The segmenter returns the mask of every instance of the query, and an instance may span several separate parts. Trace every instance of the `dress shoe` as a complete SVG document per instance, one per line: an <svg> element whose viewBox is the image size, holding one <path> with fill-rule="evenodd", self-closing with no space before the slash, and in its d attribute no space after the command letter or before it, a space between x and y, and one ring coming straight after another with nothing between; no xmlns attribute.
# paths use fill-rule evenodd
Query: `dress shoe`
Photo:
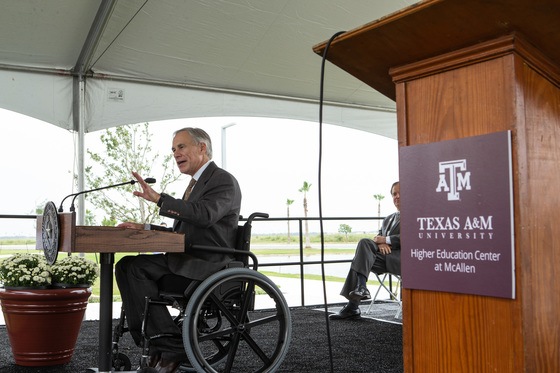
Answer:
<svg viewBox="0 0 560 373"><path fill-rule="evenodd" d="M150 354L147 361L148 367L155 367L158 363L161 358L161 353L159 352L153 352L155 353L150 353Z"/></svg>
<svg viewBox="0 0 560 373"><path fill-rule="evenodd" d="M359 308L358 307L354 308L349 305L345 305L338 313L329 315L329 319L334 320L354 319L358 319L361 318L361 312Z"/></svg>
<svg viewBox="0 0 560 373"><path fill-rule="evenodd" d="M159 373L172 373L177 372L180 365L180 361L176 361L166 360L163 356L158 362L155 367L155 370Z"/></svg>
<svg viewBox="0 0 560 373"><path fill-rule="evenodd" d="M136 373L156 373L158 372L155 367L142 367L144 368L139 367L135 372Z"/></svg>
<svg viewBox="0 0 560 373"><path fill-rule="evenodd" d="M366 300L371 299L370 293L368 289L364 286L362 285L358 285L355 290L351 291L349 294L349 299L356 302L363 300Z"/></svg>

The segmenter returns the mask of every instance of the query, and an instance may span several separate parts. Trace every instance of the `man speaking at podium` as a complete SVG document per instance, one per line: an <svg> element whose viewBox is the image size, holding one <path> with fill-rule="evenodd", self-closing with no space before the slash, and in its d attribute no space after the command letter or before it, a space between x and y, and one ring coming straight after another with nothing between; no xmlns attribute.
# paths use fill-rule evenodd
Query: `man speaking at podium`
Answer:
<svg viewBox="0 0 560 373"><path fill-rule="evenodd" d="M133 172L143 191L135 191L134 195L155 203L160 207L159 215L174 218L173 228L157 227L159 229L170 230L185 234L185 242L187 249L191 244L227 247L234 247L241 202L241 192L237 181L233 175L218 167L212 160L212 146L210 136L200 128L183 128L173 134L172 151L180 172L193 177L182 199L175 198L163 193L158 193L149 186L138 173ZM122 298L130 332L137 345L141 345L141 327L146 297L158 298L157 281L166 274L175 274L196 280L202 280L226 266L234 258L224 254L185 251L185 253L171 253L163 255L147 255L127 256L116 262L115 275ZM148 330L155 330L159 333L170 333L179 337L163 337L151 341L149 364L159 372L174 372L186 357L179 328L173 321L166 307L152 307ZM117 226L134 229L151 229L156 227L137 223L125 222Z"/></svg>

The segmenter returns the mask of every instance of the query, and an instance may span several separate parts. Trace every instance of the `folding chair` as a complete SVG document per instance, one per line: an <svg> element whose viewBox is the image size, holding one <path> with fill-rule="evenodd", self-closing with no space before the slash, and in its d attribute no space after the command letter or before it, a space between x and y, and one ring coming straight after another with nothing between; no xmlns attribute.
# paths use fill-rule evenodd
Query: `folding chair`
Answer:
<svg viewBox="0 0 560 373"><path fill-rule="evenodd" d="M390 302L394 302L399 304L398 309L395 318L401 318L402 314L401 285L402 285L401 276L396 274L388 273L374 273L380 285L372 298L370 303L365 313L366 314L370 313L376 301L380 295L380 290L385 289L389 294L389 299L382 301Z"/></svg>

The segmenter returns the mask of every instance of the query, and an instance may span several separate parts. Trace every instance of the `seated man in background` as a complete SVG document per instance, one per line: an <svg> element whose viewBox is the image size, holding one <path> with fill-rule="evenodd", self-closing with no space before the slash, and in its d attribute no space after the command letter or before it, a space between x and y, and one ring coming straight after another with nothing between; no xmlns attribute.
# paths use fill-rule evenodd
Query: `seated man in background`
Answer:
<svg viewBox="0 0 560 373"><path fill-rule="evenodd" d="M137 345L141 345L141 328L146 297L157 298L158 294L157 281L167 274L176 274L194 280L202 280L225 267L234 258L229 255L199 251L188 252L188 247L192 244L228 247L235 247L241 201L241 192L237 180L228 172L220 168L212 161L212 146L210 138L206 132L197 128L183 128L174 133L172 144L172 151L180 172L193 176L184 196L180 199L153 190L137 172L133 173L143 191L135 191L134 195L155 203L160 207L159 215L175 219L172 228L126 222L118 225L125 228L170 230L185 234L185 253L171 253L163 255L147 255L127 256L118 261L115 268L115 275L122 298L129 329L132 336ZM149 363L157 372L175 372L182 361L187 360L179 327L175 324L166 307L152 307L146 330L172 334L176 337L164 337L151 340Z"/></svg>
<svg viewBox="0 0 560 373"><path fill-rule="evenodd" d="M379 273L385 273L387 272L400 275L401 271L400 260L400 188L398 180L391 186L391 194L394 204L398 211L388 216L384 219L379 234L372 239L365 238L359 241L353 261L342 290L340 294L350 301L338 313L330 315L329 318L333 320L353 319L361 317L361 312L359 308L359 304L361 300L371 299L370 293L367 288L366 285L370 272Z"/></svg>

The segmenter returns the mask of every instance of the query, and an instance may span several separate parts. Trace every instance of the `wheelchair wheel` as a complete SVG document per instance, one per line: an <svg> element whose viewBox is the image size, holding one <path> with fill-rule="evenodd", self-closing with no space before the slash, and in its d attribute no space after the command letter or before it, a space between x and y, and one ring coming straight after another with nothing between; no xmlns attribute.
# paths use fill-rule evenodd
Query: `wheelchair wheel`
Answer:
<svg viewBox="0 0 560 373"><path fill-rule="evenodd" d="M187 306L183 326L183 338L185 349L193 368L200 372L273 372L278 369L285 357L290 343L292 330L290 310L281 292L271 280L259 272L246 268L230 268L214 274L200 284L191 297ZM272 308L260 311L253 311L255 300L267 302Z"/></svg>
<svg viewBox="0 0 560 373"><path fill-rule="evenodd" d="M118 353L115 357L113 355L112 366L114 369L114 371L130 371L131 369L131 362L127 355L126 355L122 353Z"/></svg>

